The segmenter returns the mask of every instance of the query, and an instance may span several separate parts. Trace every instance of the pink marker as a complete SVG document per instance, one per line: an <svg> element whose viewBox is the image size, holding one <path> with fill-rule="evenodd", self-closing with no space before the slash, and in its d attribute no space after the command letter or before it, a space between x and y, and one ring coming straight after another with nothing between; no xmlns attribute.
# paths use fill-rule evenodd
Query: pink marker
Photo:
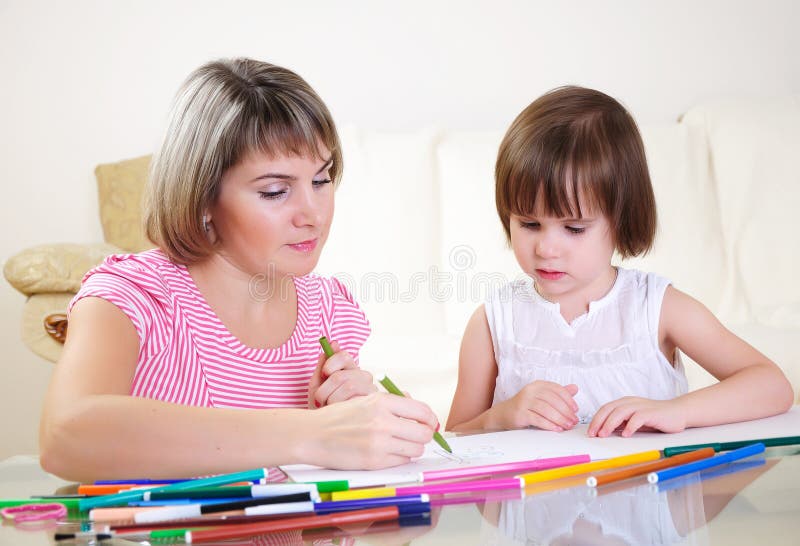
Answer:
<svg viewBox="0 0 800 546"><path fill-rule="evenodd" d="M520 478L504 478L500 479L495 479L459 482L401 487L396 487L396 495L432 494L430 495L480 491L510 489L520 489L524 488L524 480Z"/></svg>
<svg viewBox="0 0 800 546"><path fill-rule="evenodd" d="M505 463L428 471L420 473L419 481L424 483L439 480L446 480L505 473L528 472L560 467L589 462L591 457L587 454L575 455L509 463Z"/></svg>

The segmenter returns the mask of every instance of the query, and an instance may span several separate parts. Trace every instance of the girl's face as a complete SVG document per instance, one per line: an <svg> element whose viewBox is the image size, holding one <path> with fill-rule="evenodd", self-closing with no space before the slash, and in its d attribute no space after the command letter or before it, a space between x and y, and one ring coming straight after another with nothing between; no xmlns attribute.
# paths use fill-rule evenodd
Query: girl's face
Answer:
<svg viewBox="0 0 800 546"><path fill-rule="evenodd" d="M316 265L328 235L334 211L334 190L329 174L331 164L329 150L322 148L323 160L310 157L273 157L262 152L252 153L224 173L218 198L208 212L208 220L213 227L218 254L249 275L265 274L269 277L301 276L310 273Z"/></svg>
<svg viewBox="0 0 800 546"><path fill-rule="evenodd" d="M511 245L518 262L526 274L533 278L537 290L547 301L558 302L581 300L586 304L603 296L610 288L615 277L611 262L615 246L609 222L604 215L581 202L582 218L563 218L546 215L539 206L530 216L511 215L510 220Z"/></svg>

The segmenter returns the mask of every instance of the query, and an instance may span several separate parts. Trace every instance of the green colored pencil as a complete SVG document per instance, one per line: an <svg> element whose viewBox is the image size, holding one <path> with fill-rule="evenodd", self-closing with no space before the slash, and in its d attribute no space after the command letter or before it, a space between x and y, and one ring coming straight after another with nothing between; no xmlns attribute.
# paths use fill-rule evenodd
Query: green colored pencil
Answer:
<svg viewBox="0 0 800 546"><path fill-rule="evenodd" d="M401 396L405 396L401 390L386 376L379 380L379 381L389 393ZM452 450L449 445L440 433L438 431L434 433L433 438L436 442L439 445L448 452L452 454ZM334 353L326 337L322 336L319 341L327 358L329 358L334 355Z"/></svg>
<svg viewBox="0 0 800 546"><path fill-rule="evenodd" d="M728 451L741 448L756 443L763 443L766 447L770 447L800 444L800 436L789 436L785 437L780 437L760 439L742 440L738 441L709 443L679 446L667 447L663 451L665 457L670 457L679 454L707 447L713 448L716 452L723 451Z"/></svg>

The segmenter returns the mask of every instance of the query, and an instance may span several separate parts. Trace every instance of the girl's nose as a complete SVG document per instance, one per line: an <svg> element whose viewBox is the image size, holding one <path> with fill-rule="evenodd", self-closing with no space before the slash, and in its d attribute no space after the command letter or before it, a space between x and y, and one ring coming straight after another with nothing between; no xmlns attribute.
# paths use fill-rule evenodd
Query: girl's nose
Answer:
<svg viewBox="0 0 800 546"><path fill-rule="evenodd" d="M535 251L537 255L543 258L550 258L557 257L558 253L557 245L553 238L543 234L537 241L535 247Z"/></svg>

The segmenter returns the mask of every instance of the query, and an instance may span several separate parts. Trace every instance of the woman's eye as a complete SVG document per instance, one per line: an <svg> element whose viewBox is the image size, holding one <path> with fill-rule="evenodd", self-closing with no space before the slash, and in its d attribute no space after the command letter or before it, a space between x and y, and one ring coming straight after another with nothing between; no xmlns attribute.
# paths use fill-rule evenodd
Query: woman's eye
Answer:
<svg viewBox="0 0 800 546"><path fill-rule="evenodd" d="M584 232L585 231L585 227L566 226L566 228L570 233L575 234L579 234Z"/></svg>
<svg viewBox="0 0 800 546"><path fill-rule="evenodd" d="M529 229L538 229L540 225L538 222L521 222L520 224L522 228Z"/></svg>
<svg viewBox="0 0 800 546"><path fill-rule="evenodd" d="M258 191L259 196L263 199L279 199L282 195L286 194L286 190L281 190L277 191Z"/></svg>
<svg viewBox="0 0 800 546"><path fill-rule="evenodd" d="M313 185L316 186L323 186L332 182L332 180L330 179L324 179L320 180L313 180Z"/></svg>

